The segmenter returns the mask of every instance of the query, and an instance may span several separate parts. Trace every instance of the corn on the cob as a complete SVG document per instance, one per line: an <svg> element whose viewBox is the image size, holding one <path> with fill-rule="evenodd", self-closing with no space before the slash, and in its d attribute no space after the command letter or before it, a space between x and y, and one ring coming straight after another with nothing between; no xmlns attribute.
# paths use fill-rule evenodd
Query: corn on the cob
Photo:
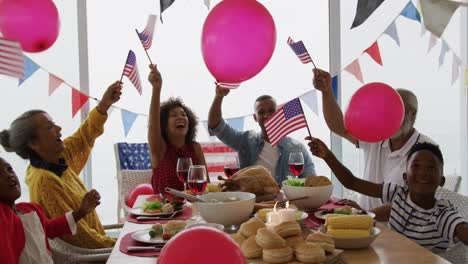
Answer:
<svg viewBox="0 0 468 264"><path fill-rule="evenodd" d="M359 229L368 230L372 227L373 221L371 217L366 215L352 215L348 216L337 216L327 217L325 225L329 228L336 229Z"/></svg>
<svg viewBox="0 0 468 264"><path fill-rule="evenodd" d="M333 237L342 238L356 238L369 237L370 235L370 230L356 229L339 229L327 228L327 234Z"/></svg>

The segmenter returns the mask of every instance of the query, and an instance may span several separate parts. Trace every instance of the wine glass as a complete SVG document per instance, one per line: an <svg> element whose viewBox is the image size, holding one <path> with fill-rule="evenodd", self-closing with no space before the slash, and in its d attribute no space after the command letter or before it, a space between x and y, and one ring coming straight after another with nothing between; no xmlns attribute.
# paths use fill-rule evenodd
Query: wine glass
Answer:
<svg viewBox="0 0 468 264"><path fill-rule="evenodd" d="M187 180L189 172L190 167L194 164L192 164L192 159L189 157L179 157L177 161L177 167L176 169L177 175L179 179L184 185L184 191L186 191L187 187Z"/></svg>
<svg viewBox="0 0 468 264"><path fill-rule="evenodd" d="M303 171L304 167L304 160L302 152L291 152L289 156L289 161L288 166L289 164L289 169L296 179Z"/></svg>
<svg viewBox="0 0 468 264"><path fill-rule="evenodd" d="M193 165L189 167L188 178L188 186L192 193L197 196L203 193L205 190L207 186L207 174L206 169L204 165Z"/></svg>
<svg viewBox="0 0 468 264"><path fill-rule="evenodd" d="M240 168L239 163L238 156L236 155L229 155L225 157L224 164L224 171L225 175L227 178L231 178L239 169Z"/></svg>

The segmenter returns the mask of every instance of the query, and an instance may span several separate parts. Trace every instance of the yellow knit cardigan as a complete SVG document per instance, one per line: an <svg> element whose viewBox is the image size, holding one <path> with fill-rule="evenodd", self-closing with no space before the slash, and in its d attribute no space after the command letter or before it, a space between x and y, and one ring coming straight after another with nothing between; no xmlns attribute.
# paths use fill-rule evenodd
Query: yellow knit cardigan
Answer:
<svg viewBox="0 0 468 264"><path fill-rule="evenodd" d="M85 165L92 149L96 138L102 134L104 130L104 126L107 116L100 113L94 108L90 113L88 117L81 125L77 132L64 140L65 149L63 153L63 157L68 167L61 177L48 170L37 168L30 165L27 169L26 176L26 183L29 188L30 200L41 205L49 218L55 218L73 210L79 208L83 197L87 191L79 177L79 174ZM62 238L69 243L80 247L93 249L100 248L114 247L116 240L106 235L95 210L77 222L77 232L74 236L68 235Z"/></svg>

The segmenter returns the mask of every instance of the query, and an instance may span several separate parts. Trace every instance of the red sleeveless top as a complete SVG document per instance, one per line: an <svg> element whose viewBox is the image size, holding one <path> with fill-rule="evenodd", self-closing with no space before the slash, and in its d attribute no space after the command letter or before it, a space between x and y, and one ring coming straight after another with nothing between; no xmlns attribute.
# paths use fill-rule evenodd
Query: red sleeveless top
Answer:
<svg viewBox="0 0 468 264"><path fill-rule="evenodd" d="M180 148L177 148L171 144L167 144L166 152L163 158L159 163L157 168L152 168L152 185L155 194L166 192L163 190L167 187L183 191L184 187L183 183L178 179L176 171L178 157L191 157L193 165L197 165L201 163L195 151L194 147L194 143L190 143L192 144L187 144Z"/></svg>

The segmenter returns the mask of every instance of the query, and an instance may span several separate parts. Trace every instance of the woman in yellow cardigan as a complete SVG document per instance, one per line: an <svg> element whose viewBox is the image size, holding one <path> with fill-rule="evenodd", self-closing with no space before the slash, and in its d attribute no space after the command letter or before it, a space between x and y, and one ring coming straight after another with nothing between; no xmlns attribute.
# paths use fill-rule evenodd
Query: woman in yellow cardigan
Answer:
<svg viewBox="0 0 468 264"><path fill-rule="evenodd" d="M121 90L121 82L117 81L108 87L97 107L90 112L87 118L73 135L61 140L61 127L55 124L52 119L45 111L39 110L28 111L12 122L9 130L3 130L0 134L0 142L7 152L16 152L20 157L30 160L30 165L27 169L26 182L29 188L30 200L39 204L44 208L46 215L50 218L55 218L79 207L80 203L87 191L79 176L88 159L96 138L104 132L104 124L107 118L107 112L111 105L120 100ZM77 232L75 236L68 235L62 238L67 242L80 247L91 249L113 247L116 240L106 235L95 210L84 217L77 225Z"/></svg>

